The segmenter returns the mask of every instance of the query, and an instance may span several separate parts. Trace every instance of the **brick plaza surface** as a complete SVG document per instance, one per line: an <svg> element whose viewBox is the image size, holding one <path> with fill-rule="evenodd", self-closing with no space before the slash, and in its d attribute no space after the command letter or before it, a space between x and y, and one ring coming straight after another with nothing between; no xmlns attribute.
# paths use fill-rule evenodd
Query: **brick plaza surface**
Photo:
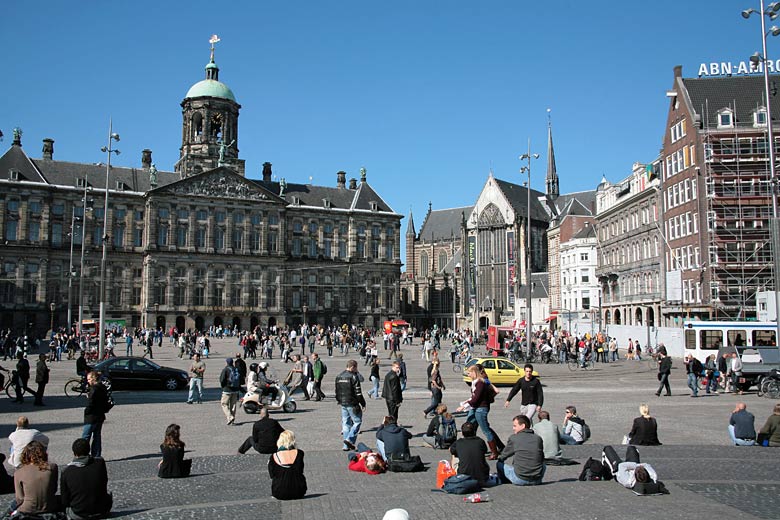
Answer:
<svg viewBox="0 0 780 520"><path fill-rule="evenodd" d="M115 504L115 518L300 518L380 519L388 508L405 507L413 518L436 518L473 513L490 518L515 518L520 514L541 517L578 518L692 518L697 517L780 518L779 449L729 447L725 426L737 400L744 400L760 428L775 403L751 394L743 396L722 395L690 399L681 361L676 360L672 378L673 397L655 397L656 375L645 363L624 361L574 373L561 365L537 365L545 387L545 405L555 422L561 422L564 407L574 403L594 433L587 445L565 448L565 454L581 462L599 455L603 444L619 445L642 401L648 403L659 424L659 437L665 446L640 448L642 459L653 464L672 495L640 498L613 482L576 482L581 466L548 467L544 485L527 489L506 485L488 490L492 501L481 504L463 503L462 498L434 490L436 461L447 457L445 452L424 447L420 437L429 422L421 415L430 398L425 386L425 361L420 359L419 344L404 348L410 380L399 420L413 432L412 451L431 464L427 473L371 475L348 472L341 446L339 408L332 398L334 377L344 368L347 357L323 357L329 368L323 387L329 398L319 403L304 400L297 394L299 409L294 414L273 413L283 426L294 431L305 454L308 497L301 501L279 502L271 497L266 457L252 452L243 456L234 455L239 444L250 432L254 417L239 411L236 426L226 426L219 404L218 374L225 363L224 358L239 351L235 339L215 340L212 357L207 361L206 399L202 405L186 405L186 391L115 391L116 404L103 429L103 442ZM7 452L16 416L23 413L50 438L50 459L62 465L70 460L70 444L81 432L84 398L68 398L61 392L65 381L75 373L75 361L54 363L44 408L33 407L29 398L22 406L0 398L0 448ZM164 481L155 477L164 428L173 421L181 425L189 457L194 458L192 478ZM511 432L511 417L517 413L519 402L502 407L509 388L502 388L489 417L492 425L504 440ZM468 386L452 371L445 350L442 365L445 383L444 402L452 408L468 397ZM387 410L383 400L369 400L360 441L375 445L374 431ZM180 360L166 338L163 348L155 350L155 361L166 366L186 368L190 361ZM272 369L282 378L291 366L272 359ZM390 364L383 358L383 377Z"/></svg>

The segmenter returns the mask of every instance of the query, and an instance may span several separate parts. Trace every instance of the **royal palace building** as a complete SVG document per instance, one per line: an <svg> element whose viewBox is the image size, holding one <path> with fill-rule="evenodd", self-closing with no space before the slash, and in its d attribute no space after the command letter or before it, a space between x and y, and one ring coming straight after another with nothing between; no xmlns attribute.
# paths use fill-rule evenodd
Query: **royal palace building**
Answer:
<svg viewBox="0 0 780 520"><path fill-rule="evenodd" d="M239 106L232 91L219 80L213 50L204 79L192 86L182 102L182 142L179 160L171 172L156 170L150 149L141 151L141 166L133 168L55 161L53 139L44 139L41 159L30 158L22 147L22 130L15 129L11 147L0 158L0 229L2 248L0 255L0 328L37 334L79 319L79 306L84 319L99 317L102 241L109 247L105 273L107 320L124 320L127 326L150 326L204 329L217 324L246 330L258 326L294 324L304 322L326 324L357 323L376 328L386 318L398 316L400 265L400 216L368 184L366 170L361 168L359 181L339 170L333 187L297 184L273 177L271 163L264 163L260 180L247 178L238 151ZM108 216L102 210L107 189Z"/></svg>

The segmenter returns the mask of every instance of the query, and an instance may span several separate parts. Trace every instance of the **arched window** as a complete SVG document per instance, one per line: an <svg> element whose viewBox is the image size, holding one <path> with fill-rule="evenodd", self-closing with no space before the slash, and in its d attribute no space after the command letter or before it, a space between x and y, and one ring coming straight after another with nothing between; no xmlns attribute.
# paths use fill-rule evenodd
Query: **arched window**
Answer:
<svg viewBox="0 0 780 520"><path fill-rule="evenodd" d="M194 137L202 136L203 132L203 118L201 112L196 112L192 118L192 128Z"/></svg>
<svg viewBox="0 0 780 520"><path fill-rule="evenodd" d="M437 267L438 271L442 271L444 268L447 262L447 255L445 251L440 251L438 257L438 265Z"/></svg>
<svg viewBox="0 0 780 520"><path fill-rule="evenodd" d="M420 264L419 273L421 277L427 277L429 270L429 260L427 252L422 252L420 256Z"/></svg>

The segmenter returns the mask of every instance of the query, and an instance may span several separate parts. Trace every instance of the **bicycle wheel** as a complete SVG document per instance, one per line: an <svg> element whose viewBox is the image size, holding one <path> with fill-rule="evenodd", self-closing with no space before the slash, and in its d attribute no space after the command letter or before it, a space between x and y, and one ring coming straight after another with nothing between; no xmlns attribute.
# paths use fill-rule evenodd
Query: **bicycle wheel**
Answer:
<svg viewBox="0 0 780 520"><path fill-rule="evenodd" d="M452 365L453 372L457 374L461 374L463 370L462 364L459 362L457 362Z"/></svg>
<svg viewBox="0 0 780 520"><path fill-rule="evenodd" d="M64 387L64 392L66 396L71 397L75 397L80 395L83 393L82 388L82 384L81 379L74 378L67 381Z"/></svg>
<svg viewBox="0 0 780 520"><path fill-rule="evenodd" d="M772 380L767 386L765 395L771 399L778 399L780 396L780 382L776 380Z"/></svg>
<svg viewBox="0 0 780 520"><path fill-rule="evenodd" d="M10 380L6 383L5 387L5 391L7 396L12 399L16 399L16 397L13 385L12 385Z"/></svg>
<svg viewBox="0 0 780 520"><path fill-rule="evenodd" d="M574 358L570 357L567 361L567 365L570 371L576 371L578 368L578 362L576 358Z"/></svg>
<svg viewBox="0 0 780 520"><path fill-rule="evenodd" d="M585 370L594 369L595 367L595 362L593 358L591 357L590 359L586 361L583 368L587 369Z"/></svg>

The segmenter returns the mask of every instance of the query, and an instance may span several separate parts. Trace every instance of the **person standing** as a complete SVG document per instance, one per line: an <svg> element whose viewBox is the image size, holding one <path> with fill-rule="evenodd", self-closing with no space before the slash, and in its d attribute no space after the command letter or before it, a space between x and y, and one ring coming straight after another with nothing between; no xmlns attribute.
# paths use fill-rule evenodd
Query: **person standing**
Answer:
<svg viewBox="0 0 780 520"><path fill-rule="evenodd" d="M393 417L397 423L399 408L403 400L403 396L400 378L400 364L396 359L393 363L390 370L385 377L383 389L383 396L387 404L388 415Z"/></svg>
<svg viewBox="0 0 780 520"><path fill-rule="evenodd" d="M430 404L423 412L426 419L430 413L435 410L440 403L441 403L445 386L442 380L440 370L440 363L438 359L433 362L429 368L428 386L431 393L431 400Z"/></svg>
<svg viewBox="0 0 780 520"><path fill-rule="evenodd" d="M495 434L489 424L488 417L490 406L495 397L495 392L492 386L486 379L486 375L482 366L478 364L468 366L466 373L471 379L471 398L467 401L462 402L455 412L468 411L467 422L476 422L484 434L491 453L490 460L495 460L498 456L498 451Z"/></svg>
<svg viewBox="0 0 780 520"><path fill-rule="evenodd" d="M734 352L730 354L729 372L731 379L731 391L736 394L741 395L744 393L739 387L739 379L742 375L743 365L742 361L738 353Z"/></svg>
<svg viewBox="0 0 780 520"><path fill-rule="evenodd" d="M314 401L320 401L325 398L325 394L321 391L321 383L323 378L326 373L327 369L325 365L320 358L318 353L313 353L312 356L313 363L312 364L312 371L314 379L314 386L313 388L315 396Z"/></svg>
<svg viewBox="0 0 780 520"><path fill-rule="evenodd" d="M398 352L396 358L399 364L400 370L399 376L400 378L402 392L406 390L407 380L407 369L403 354L402 352Z"/></svg>
<svg viewBox="0 0 780 520"><path fill-rule="evenodd" d="M355 444L362 422L362 416L366 406L365 400L362 393L358 371L358 365L356 360L349 360L344 371L335 378L335 397L341 408L341 414L343 445L342 451L352 451L356 449Z"/></svg>
<svg viewBox="0 0 780 520"><path fill-rule="evenodd" d="M131 333L127 332L125 332L126 352L126 356L133 356L133 337Z"/></svg>
<svg viewBox="0 0 780 520"><path fill-rule="evenodd" d="M195 389L198 393L197 403L201 405L203 396L203 385L204 375L206 367L205 362L202 361L199 354L195 353L193 356L193 360L189 368L190 380L189 396L188 394L187 404L193 404L195 397Z"/></svg>
<svg viewBox="0 0 780 520"><path fill-rule="evenodd" d="M36 392L29 387L30 369L30 365L23 352L18 352L16 356L17 359L16 370L15 388L16 398L15 402L22 403L24 402L23 395L23 390L35 396Z"/></svg>
<svg viewBox="0 0 780 520"><path fill-rule="evenodd" d="M660 397L662 389L666 389L665 396L671 396L671 392L669 380L672 364L671 358L663 351L659 351L658 355L659 359L658 364L658 373L659 387L655 395Z"/></svg>
<svg viewBox="0 0 780 520"><path fill-rule="evenodd" d="M154 332L148 329L146 337L146 347L143 356L144 358L148 355L150 359L153 359L153 354L152 350L154 341Z"/></svg>
<svg viewBox="0 0 780 520"><path fill-rule="evenodd" d="M226 425L234 424L235 420L235 416L241 382L240 374L238 370L235 366L232 358L226 358L226 365L220 374L220 385L222 390L221 403L222 410L226 417Z"/></svg>
<svg viewBox="0 0 780 520"><path fill-rule="evenodd" d="M541 483L546 470L544 462L544 448L542 439L533 432L530 419L524 415L519 415L513 418L513 434L508 439L505 447L498 458L497 467L497 472L500 479L505 482L520 486L537 485ZM510 457L514 458L511 467L503 463Z"/></svg>
<svg viewBox="0 0 780 520"><path fill-rule="evenodd" d="M539 379L533 375L533 366L530 364L525 364L524 369L525 374L523 378L519 379L515 384L508 395L504 406L509 407L510 402L519 391L521 395L521 401L520 414L525 416L532 420L537 410L543 406L544 399L542 385Z"/></svg>
<svg viewBox="0 0 780 520"><path fill-rule="evenodd" d="M691 397L695 398L698 397L698 377L703 373L703 367L700 361L689 353L685 355L684 363L686 368L687 378L687 383L692 392Z"/></svg>
<svg viewBox="0 0 780 520"><path fill-rule="evenodd" d="M50 370L46 363L47 354L40 354L36 367L36 376L35 380L37 384L37 391L35 394L34 406L45 406L42 400L45 388L49 381L49 374Z"/></svg>
<svg viewBox="0 0 780 520"><path fill-rule="evenodd" d="M89 387L88 394L88 402L84 410L84 425L82 434L82 438L91 442L91 448L90 452L93 457L101 457L102 451L102 429L109 406L108 393L106 388L99 380L99 372L92 370L87 375L87 382Z"/></svg>
<svg viewBox="0 0 780 520"><path fill-rule="evenodd" d="M733 445L740 446L752 446L756 444L756 435L754 423L755 419L752 413L746 411L746 403L738 402L729 420L728 432Z"/></svg>
<svg viewBox="0 0 780 520"><path fill-rule="evenodd" d="M371 366L369 380L373 385L368 394L369 398L376 399L380 399L379 392L380 373L379 370L380 360L377 356L374 360Z"/></svg>

